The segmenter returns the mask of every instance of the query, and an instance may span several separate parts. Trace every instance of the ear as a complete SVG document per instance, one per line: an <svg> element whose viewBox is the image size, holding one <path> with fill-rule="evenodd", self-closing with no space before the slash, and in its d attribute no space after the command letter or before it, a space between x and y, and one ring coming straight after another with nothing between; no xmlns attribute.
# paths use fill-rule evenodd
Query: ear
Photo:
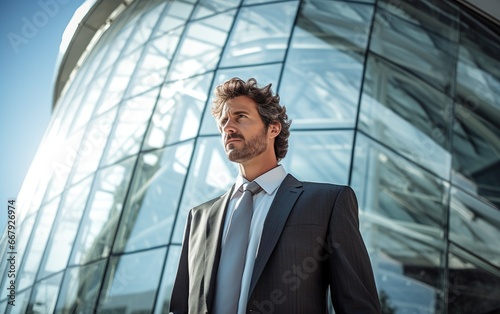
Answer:
<svg viewBox="0 0 500 314"><path fill-rule="evenodd" d="M277 121L272 123L271 123L268 128L268 133L270 137L270 138L274 138L278 136L280 134L281 130L281 123Z"/></svg>

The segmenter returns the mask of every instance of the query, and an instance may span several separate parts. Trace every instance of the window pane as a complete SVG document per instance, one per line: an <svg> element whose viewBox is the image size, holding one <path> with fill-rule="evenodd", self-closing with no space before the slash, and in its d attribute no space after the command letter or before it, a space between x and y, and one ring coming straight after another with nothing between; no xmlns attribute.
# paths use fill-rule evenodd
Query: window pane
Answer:
<svg viewBox="0 0 500 314"><path fill-rule="evenodd" d="M384 307L404 312L436 313L442 312L443 279L444 255L446 239L444 230L447 219L448 187L447 183L370 140L358 132L356 141L352 180L351 184L356 192L360 211L360 228L372 261L380 296Z"/></svg>
<svg viewBox="0 0 500 314"><path fill-rule="evenodd" d="M147 1L139 4L137 10L142 10L141 15L138 21L133 28L134 32L128 40L127 45L125 49L125 53L129 53L145 43L149 38L166 3L162 3L158 5L158 1Z"/></svg>
<svg viewBox="0 0 500 314"><path fill-rule="evenodd" d="M209 94L210 96L204 115L200 133L204 135L210 134L211 135L218 135L220 134L211 112L213 97L213 92L216 86L234 77L238 77L245 81L251 78L255 78L261 87L271 83L273 91L276 92L277 88L277 84L282 66L281 62L280 64L275 64L260 66L245 67L239 68L224 69L216 71L216 75L212 89Z"/></svg>
<svg viewBox="0 0 500 314"><path fill-rule="evenodd" d="M454 42L458 40L459 11L453 4L447 1L419 0L421 1L403 1L381 0L376 4L385 10L383 12L388 12L417 26L428 31L437 33L442 37Z"/></svg>
<svg viewBox="0 0 500 314"><path fill-rule="evenodd" d="M81 144L84 133L82 130L66 137L66 135L62 135L53 139L49 140L44 143L44 149L49 150L50 160L50 164L44 166L53 171L50 183L48 185L47 190L44 196L45 200L49 200L61 194L66 186L71 170L76 158L76 153Z"/></svg>
<svg viewBox="0 0 500 314"><path fill-rule="evenodd" d="M353 141L353 131L328 131L302 132L291 131L289 151L284 159L280 162L285 168L285 170L297 177L300 180L306 181L325 182L340 184L347 184L350 166Z"/></svg>
<svg viewBox="0 0 500 314"><path fill-rule="evenodd" d="M51 274L62 270L66 268L73 244L86 203L90 190L90 186L92 182L92 177L67 190L63 198L59 211L59 214L54 223L53 231L49 240L41 266L38 275L38 279L43 278Z"/></svg>
<svg viewBox="0 0 500 314"><path fill-rule="evenodd" d="M106 261L101 261L85 266L68 268L66 271L60 294L58 299L55 313L59 314L88 313L93 313L102 281L104 269L106 265Z"/></svg>
<svg viewBox="0 0 500 314"><path fill-rule="evenodd" d="M89 197L86 209L84 213L75 243L72 255L70 259L70 264L83 264L107 256L111 249L111 242L115 234L117 223L119 219L124 202L125 195L128 189L132 170L135 162L135 158L131 158L116 165L103 169L98 172L97 177Z"/></svg>
<svg viewBox="0 0 500 314"><path fill-rule="evenodd" d="M449 238L464 247L469 248L478 256L483 258L491 263L500 267L500 248L498 245L498 239L500 239L500 211L489 203L481 201L471 195L453 187L451 193L450 231Z"/></svg>
<svg viewBox="0 0 500 314"><path fill-rule="evenodd" d="M32 285L35 279L43 253L45 249L57 210L59 206L60 196L42 207L40 210L38 219L31 235L31 240L23 258L22 264L18 264L19 270L17 285L18 291Z"/></svg>
<svg viewBox="0 0 500 314"><path fill-rule="evenodd" d="M111 257L110 264L108 269L98 305L97 312L102 313L149 313L153 307L156 293L159 284L161 272L164 263L166 248L159 249L133 254Z"/></svg>
<svg viewBox="0 0 500 314"><path fill-rule="evenodd" d="M168 255L166 265L164 270L160 288L158 294L158 298L156 304L155 310L154 314L169 314L170 300L174 282L178 267L181 250L181 246L170 246L168 251Z"/></svg>
<svg viewBox="0 0 500 314"><path fill-rule="evenodd" d="M366 47L369 25L373 11L373 6L330 1L305 2L301 9L288 54L285 68L279 92L283 104L287 107L288 115L293 121L293 128L315 128L354 127L356 117L363 70L363 52Z"/></svg>
<svg viewBox="0 0 500 314"><path fill-rule="evenodd" d="M293 23L295 19L298 3L294 1L292 2L285 2L240 9L237 20L225 50L221 63L221 67L232 66L237 66L270 62L282 61L284 57Z"/></svg>
<svg viewBox="0 0 500 314"><path fill-rule="evenodd" d="M30 302L26 313L53 313L56 303L58 295L63 273L61 273L47 279L37 283L34 287Z"/></svg>
<svg viewBox="0 0 500 314"><path fill-rule="evenodd" d="M500 63L498 56L500 37L498 33L494 34L488 29L472 21L468 16L464 14L461 36L457 69L457 102L455 106L455 119L453 139L453 165L454 171L453 182L474 194L477 194L487 199L500 209L499 187L500 182Z"/></svg>
<svg viewBox="0 0 500 314"><path fill-rule="evenodd" d="M452 101L449 97L433 88L400 68L374 55L370 55L368 59L359 120L359 128L411 160L427 168L442 178L448 179L450 175L451 164L450 143L450 116L452 109Z"/></svg>
<svg viewBox="0 0 500 314"><path fill-rule="evenodd" d="M193 14L193 18L201 18L221 12L237 7L242 0L200 0L197 5L195 13Z"/></svg>
<svg viewBox="0 0 500 314"><path fill-rule="evenodd" d="M448 290L448 313L497 313L500 309L500 271L484 262L465 252L452 244L450 247L449 261Z"/></svg>
<svg viewBox="0 0 500 314"><path fill-rule="evenodd" d="M107 32L104 33L102 40L97 43L103 43L103 47L100 49L107 49L104 59L99 65L99 67L95 73L99 76L102 71L110 70L120 56L123 51L125 45L130 42L129 37L134 29L134 27L130 26L119 30L117 30L116 34L110 34L110 37L105 37ZM137 7L136 3L131 4ZM120 17L125 17L125 15L121 15Z"/></svg>
<svg viewBox="0 0 500 314"><path fill-rule="evenodd" d="M141 61L134 75L132 83L127 92L128 95L136 95L162 83L165 79L167 70L182 33L184 29L182 27L171 32L148 43Z"/></svg>
<svg viewBox="0 0 500 314"><path fill-rule="evenodd" d="M111 72L110 78L105 88L102 92L103 97L100 102L96 112L99 115L107 111L118 104L122 99L125 91L128 85L133 72L136 67L141 52L139 50L118 60Z"/></svg>
<svg viewBox="0 0 500 314"><path fill-rule="evenodd" d="M79 111L74 120L71 127L71 133L81 129L87 125L88 125L96 105L100 97L106 81L108 78L106 74L110 74L110 70L103 75L101 75L91 82L90 82L88 87L82 93L84 98L80 106Z"/></svg>
<svg viewBox="0 0 500 314"><path fill-rule="evenodd" d="M362 214L360 226L371 260L383 313L443 313L444 277L444 241L437 241L431 237L424 237L417 231L403 227L398 223L394 223L389 220L382 220L375 217Z"/></svg>
<svg viewBox="0 0 500 314"><path fill-rule="evenodd" d="M375 16L375 22L370 45L370 50L404 68L409 72L429 83L442 92L452 96L454 89L454 78L455 64L454 62L457 50L456 42L451 38L444 38L432 31L427 30L385 10L379 7ZM412 4L407 7L401 7L401 9L406 9L408 12L403 11L400 15L407 14L412 16Z"/></svg>
<svg viewBox="0 0 500 314"><path fill-rule="evenodd" d="M435 239L443 239L446 222L446 214L448 199L448 184L444 181L400 157L370 140L358 132L356 141L354 162L352 178L352 184L357 194L360 207L367 215L403 226L407 229Z"/></svg>
<svg viewBox="0 0 500 314"><path fill-rule="evenodd" d="M178 206L181 191L186 174L188 165L192 154L193 142L191 142L144 154L140 156L135 175L119 228L114 248L114 252L131 251L153 247L166 244L169 240Z"/></svg>
<svg viewBox="0 0 500 314"><path fill-rule="evenodd" d="M151 116L159 91L158 87L146 93L127 100L122 104L111 136L112 140L106 149L101 165L108 165L117 161L123 158L137 153L140 149L144 134Z"/></svg>
<svg viewBox="0 0 500 314"><path fill-rule="evenodd" d="M96 172L100 161L115 119L116 117L117 108L115 107L101 116L90 122L90 123L85 133L80 146L76 154L76 160L72 169L70 184L72 185L80 181L86 177Z"/></svg>
<svg viewBox="0 0 500 314"><path fill-rule="evenodd" d="M168 81L178 80L207 72L214 69L217 65L220 59L221 51L226 41L228 31L232 23L236 11L232 10L215 16L193 22L188 25L184 35L182 43L177 52L168 75Z"/></svg>
<svg viewBox="0 0 500 314"><path fill-rule="evenodd" d="M172 243L182 243L187 215L190 209L222 194L231 188L238 173L238 168L236 164L229 161L225 154L220 137L203 137L198 139L193 160L190 167L188 176L184 190L178 216L176 221Z"/></svg>
<svg viewBox="0 0 500 314"><path fill-rule="evenodd" d="M188 139L193 138L197 135L200 123L202 113L206 103L208 93L208 89L212 80L212 73L194 77L190 79L183 80L165 84L162 88L160 97L155 109L144 144L144 149L155 148L159 148L169 144Z"/></svg>
<svg viewBox="0 0 500 314"><path fill-rule="evenodd" d="M16 299L15 306L10 306L7 308L11 310L10 311L9 314L25 314L28 307L29 299L31 292L31 288L19 293L16 294Z"/></svg>
<svg viewBox="0 0 500 314"><path fill-rule="evenodd" d="M11 266L10 261L7 260L11 255L7 252L11 252L10 248L7 245L7 241L3 241L4 244L0 253L5 253L5 258L2 258L1 265L1 274L5 274L1 277L0 282L4 281L1 287L1 291L8 292L8 288L10 285L10 278L7 274L14 274L18 278L19 271L18 270L20 266L18 261L22 261L25 252L27 247L27 243L29 239L36 217L36 213L35 213L25 219L23 223L18 227L16 227L17 231L16 236L16 241L15 248L17 253L15 256L16 264ZM5 299L7 296L6 292L2 295L0 295L0 300Z"/></svg>
<svg viewBox="0 0 500 314"><path fill-rule="evenodd" d="M191 4L178 1L169 1L163 13L163 15L160 19L156 27L155 34L152 36L156 37L160 36L176 28L184 25L189 17L194 6Z"/></svg>

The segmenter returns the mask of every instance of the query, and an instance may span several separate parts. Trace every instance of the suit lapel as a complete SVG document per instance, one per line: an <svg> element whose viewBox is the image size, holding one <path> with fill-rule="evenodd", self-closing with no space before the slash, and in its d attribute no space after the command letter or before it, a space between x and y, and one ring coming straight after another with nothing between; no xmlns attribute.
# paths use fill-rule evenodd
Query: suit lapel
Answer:
<svg viewBox="0 0 500 314"><path fill-rule="evenodd" d="M258 253L255 263L250 286L249 295L251 295L260 276L268 260L276 245L281 234L287 219L293 207L303 190L301 182L294 178L292 175L288 174L283 181L271 205L267 216L264 225Z"/></svg>
<svg viewBox="0 0 500 314"><path fill-rule="evenodd" d="M223 224L225 219L228 201L234 187L233 187L211 206L208 213L206 228L206 238L205 259L204 264L205 268L204 283L204 292L206 297L208 310L210 310L212 303L215 286L215 282L221 251L221 244Z"/></svg>

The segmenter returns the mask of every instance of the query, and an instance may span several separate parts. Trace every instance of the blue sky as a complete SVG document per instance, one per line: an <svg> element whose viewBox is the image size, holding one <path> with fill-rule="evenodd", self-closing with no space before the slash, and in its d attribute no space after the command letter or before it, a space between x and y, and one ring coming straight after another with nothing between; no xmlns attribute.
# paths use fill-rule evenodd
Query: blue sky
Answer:
<svg viewBox="0 0 500 314"><path fill-rule="evenodd" d="M0 167L1 180L0 185L0 230L4 230L7 218L7 200L16 197L50 120L52 104L53 85L60 42L64 31L75 11L84 1L80 0L22 0L18 1L1 1L0 6L0 32L2 36L0 66L1 73L0 80L0 127L1 131L0 144L2 160Z"/></svg>

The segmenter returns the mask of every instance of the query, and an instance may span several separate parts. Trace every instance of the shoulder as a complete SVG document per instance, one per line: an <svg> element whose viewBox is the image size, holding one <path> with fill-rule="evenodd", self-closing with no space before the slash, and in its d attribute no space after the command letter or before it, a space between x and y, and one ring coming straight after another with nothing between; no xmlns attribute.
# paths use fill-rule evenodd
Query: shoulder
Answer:
<svg viewBox="0 0 500 314"><path fill-rule="evenodd" d="M313 191L326 192L337 194L341 193L342 194L346 193L347 194L355 194L353 190L350 186L346 185L342 185L330 183L311 182L305 181L300 182L302 183L304 190L309 190Z"/></svg>
<svg viewBox="0 0 500 314"><path fill-rule="evenodd" d="M344 199L346 198L352 200L357 201L356 195L354 191L350 186L346 185L342 185L330 183L312 182L304 181L300 181L305 195L314 198L327 198L334 202L339 199Z"/></svg>
<svg viewBox="0 0 500 314"><path fill-rule="evenodd" d="M219 196L214 198L199 205L191 209L192 212L197 212L204 211L209 209L224 196L222 195Z"/></svg>

